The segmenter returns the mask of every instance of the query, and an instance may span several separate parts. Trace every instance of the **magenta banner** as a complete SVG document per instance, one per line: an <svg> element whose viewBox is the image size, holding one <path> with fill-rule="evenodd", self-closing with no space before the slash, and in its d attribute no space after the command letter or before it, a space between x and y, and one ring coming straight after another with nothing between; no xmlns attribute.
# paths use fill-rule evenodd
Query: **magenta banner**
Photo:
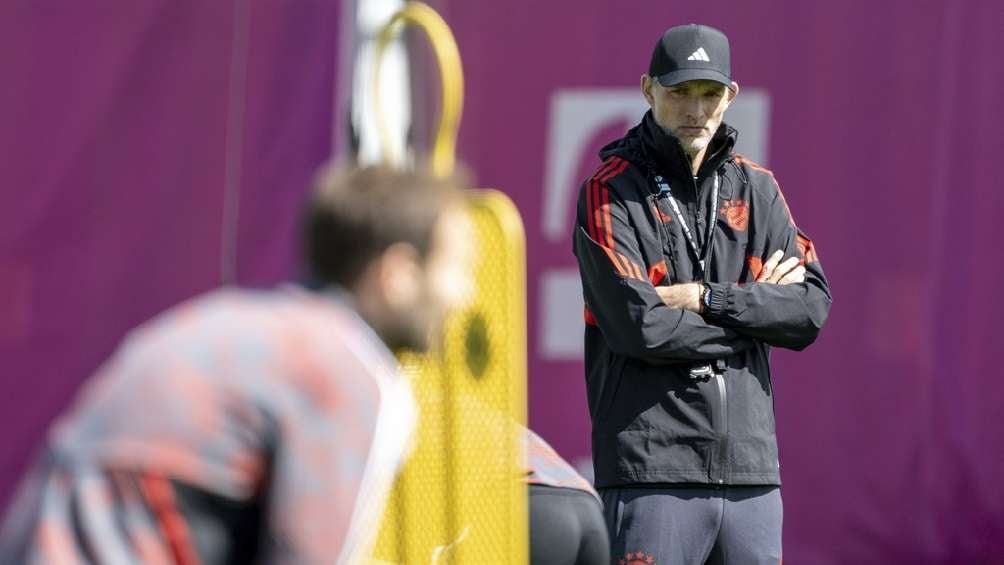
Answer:
<svg viewBox="0 0 1004 565"><path fill-rule="evenodd" d="M64 2L0 2L0 231L0 357L3 361L0 401L0 506L8 498L13 484L51 419L66 406L79 384L108 356L127 330L177 302L226 282L270 284L294 275L298 208L314 170L330 154L338 23L341 7L337 2L145 1Z"/></svg>

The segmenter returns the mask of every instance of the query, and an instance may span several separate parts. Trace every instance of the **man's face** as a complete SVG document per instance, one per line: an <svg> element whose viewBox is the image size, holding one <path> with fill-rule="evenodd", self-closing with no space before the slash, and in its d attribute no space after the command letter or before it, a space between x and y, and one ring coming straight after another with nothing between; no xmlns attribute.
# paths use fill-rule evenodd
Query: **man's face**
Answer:
<svg viewBox="0 0 1004 565"><path fill-rule="evenodd" d="M403 348L418 351L427 351L434 336L439 332L448 313L461 306L472 297L473 283L471 268L475 256L473 227L466 213L460 206L455 206L443 213L437 223L431 249L424 263L413 271L413 284L409 285L413 290L406 293L407 297L393 302L389 323L381 331L385 341L393 349Z"/></svg>
<svg viewBox="0 0 1004 565"><path fill-rule="evenodd" d="M733 82L731 89L718 82L707 80L698 80L688 81L665 88L650 76L642 75L642 90L652 110L656 122L664 131L678 137L685 153L692 157L704 150L722 122L725 111L738 92L738 85Z"/></svg>

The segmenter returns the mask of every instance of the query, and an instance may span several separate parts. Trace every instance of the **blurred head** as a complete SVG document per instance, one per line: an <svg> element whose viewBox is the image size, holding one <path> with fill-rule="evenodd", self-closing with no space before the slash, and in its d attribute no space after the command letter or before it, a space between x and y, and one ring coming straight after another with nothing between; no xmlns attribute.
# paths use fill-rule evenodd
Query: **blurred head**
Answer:
<svg viewBox="0 0 1004 565"><path fill-rule="evenodd" d="M656 122L664 131L678 137L685 153L692 158L705 149L721 123L724 112L738 92L738 84L731 79L730 45L727 37L721 31L706 25L690 24L670 28L663 33L654 47L648 73L641 76L641 89L652 110Z"/></svg>
<svg viewBox="0 0 1004 565"><path fill-rule="evenodd" d="M305 255L313 274L328 285L341 287L353 296L357 309L391 349L410 349L422 351L428 348L431 334L438 329L449 309L457 306L467 297L471 283L467 269L472 255L471 230L462 205L465 183L458 178L441 179L424 172L402 171L380 166L360 168L325 167L318 175L305 218Z"/></svg>

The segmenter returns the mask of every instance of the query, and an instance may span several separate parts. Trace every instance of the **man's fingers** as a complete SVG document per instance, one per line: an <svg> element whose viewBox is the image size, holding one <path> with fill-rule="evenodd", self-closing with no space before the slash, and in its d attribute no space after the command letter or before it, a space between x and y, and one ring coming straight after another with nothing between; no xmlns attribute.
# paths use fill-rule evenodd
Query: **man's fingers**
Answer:
<svg viewBox="0 0 1004 565"><path fill-rule="evenodd" d="M805 281L806 268L800 265L789 271L779 280L777 284L782 285L797 283L801 283Z"/></svg>
<svg viewBox="0 0 1004 565"><path fill-rule="evenodd" d="M790 257L779 265L777 267L772 274L768 281L769 282L777 283L789 272L794 269L799 265L800 259L797 257Z"/></svg>
<svg viewBox="0 0 1004 565"><path fill-rule="evenodd" d="M783 250L777 250L772 254L764 264L759 277L757 278L757 282L765 281L773 275L774 271L783 257Z"/></svg>

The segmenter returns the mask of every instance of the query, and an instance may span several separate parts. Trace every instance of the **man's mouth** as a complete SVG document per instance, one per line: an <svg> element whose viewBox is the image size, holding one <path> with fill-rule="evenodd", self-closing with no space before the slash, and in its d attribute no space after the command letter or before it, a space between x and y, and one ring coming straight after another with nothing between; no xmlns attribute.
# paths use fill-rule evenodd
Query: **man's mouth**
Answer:
<svg viewBox="0 0 1004 565"><path fill-rule="evenodd" d="M681 134L694 136L701 135L705 132L706 128L698 126L683 126L678 129Z"/></svg>

